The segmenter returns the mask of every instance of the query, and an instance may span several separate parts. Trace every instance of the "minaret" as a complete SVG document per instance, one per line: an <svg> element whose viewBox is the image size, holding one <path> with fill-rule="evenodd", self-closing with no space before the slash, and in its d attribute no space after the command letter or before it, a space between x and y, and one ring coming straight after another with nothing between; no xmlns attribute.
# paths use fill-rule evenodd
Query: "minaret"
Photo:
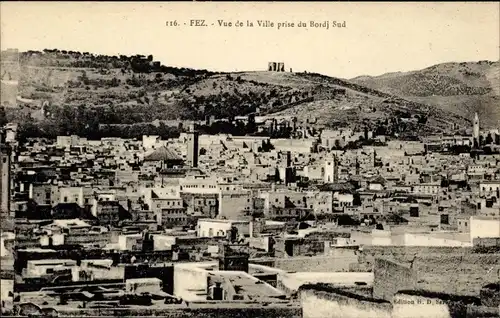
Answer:
<svg viewBox="0 0 500 318"><path fill-rule="evenodd" d="M334 156L330 159L325 160L324 165L324 183L337 183L338 181L338 159L336 155L332 155Z"/></svg>
<svg viewBox="0 0 500 318"><path fill-rule="evenodd" d="M1 178L0 187L0 212L5 215L10 215L10 194L11 190L10 169L11 153L11 149L9 145L5 141L5 135L2 130L0 133L0 174Z"/></svg>
<svg viewBox="0 0 500 318"><path fill-rule="evenodd" d="M473 128L473 144L475 147L479 147L480 146L479 143L480 131L479 120L477 112L476 112L474 117Z"/></svg>
<svg viewBox="0 0 500 318"><path fill-rule="evenodd" d="M285 178L285 184L288 185L288 184L296 182L296 171L294 167L293 168L292 156L291 151L287 151L286 154L286 159Z"/></svg>
<svg viewBox="0 0 500 318"><path fill-rule="evenodd" d="M187 161L188 165L192 168L198 167L199 145L199 136L198 131L195 130L195 125L193 124L189 126L188 136Z"/></svg>

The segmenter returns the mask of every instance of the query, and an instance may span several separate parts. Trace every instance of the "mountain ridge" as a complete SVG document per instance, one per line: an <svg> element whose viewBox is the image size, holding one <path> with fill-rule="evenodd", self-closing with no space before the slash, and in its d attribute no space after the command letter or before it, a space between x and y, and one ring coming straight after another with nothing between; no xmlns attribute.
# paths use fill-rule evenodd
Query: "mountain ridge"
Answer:
<svg viewBox="0 0 500 318"><path fill-rule="evenodd" d="M406 72L394 72L383 74L379 76L361 76L355 77L350 81L407 99L436 107L437 109L462 115L471 119L476 111L484 128L500 128L500 61L479 61L477 62L450 62L433 65L423 69Z"/></svg>
<svg viewBox="0 0 500 318"><path fill-rule="evenodd" d="M470 123L469 118L450 112L439 113L424 103L386 92L349 80L313 73L303 73L258 71L226 73L165 66L154 60L152 55L118 56L107 56L53 49L40 52L31 51L19 53L19 108L23 110L12 116L19 121L23 120L22 114L26 113L37 120L68 121L62 114L73 111L64 108L80 109L86 113L80 116L106 124L129 124L159 120L202 120L211 116L221 119L250 114L273 114L277 116L293 116L305 121L309 118L317 118L320 125L327 126L349 126L358 128L382 125L390 118L406 118L403 130L415 134L434 132L447 132L452 122L464 127Z"/></svg>

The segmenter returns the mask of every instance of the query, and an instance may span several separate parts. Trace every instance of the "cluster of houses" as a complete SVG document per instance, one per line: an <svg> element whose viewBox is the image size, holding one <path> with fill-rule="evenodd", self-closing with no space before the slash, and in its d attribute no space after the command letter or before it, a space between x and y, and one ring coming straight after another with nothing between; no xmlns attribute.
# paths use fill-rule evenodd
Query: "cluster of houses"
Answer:
<svg viewBox="0 0 500 318"><path fill-rule="evenodd" d="M266 137L219 135L200 135L193 127L177 139L162 140L157 136L143 136L142 140L111 138L92 140L76 136L60 136L55 140L33 139L23 143L17 143L15 127L9 127L2 141L9 146L2 150L2 195L2 207L16 221L15 238L2 235L2 258L11 250L16 257L16 271L26 283L57 276L64 282L115 278L123 280L125 269L116 264L140 262L174 262L178 260L205 261L220 257L228 241L236 246L246 246L246 253L235 252L231 262L219 265L248 272L249 257L266 265L269 260L288 270L315 267L312 271L367 271L370 266L360 256L363 246L397 246L471 248L478 246L498 246L500 235L500 154L454 155L441 151L430 151L425 142L379 139L380 144L353 149L340 149L331 146L359 139L359 133L346 129L335 131L326 129L314 138L273 139ZM336 257L342 260L332 265L326 261L294 263L293 259L301 256ZM57 254L77 248L92 254L94 261L75 260L75 253ZM186 265L178 270L196 273L200 271ZM269 294L283 295L274 289L266 287ZM224 286L225 279L220 278L213 286ZM244 284L253 282L253 278L247 277ZM279 263L284 257L289 263Z"/></svg>

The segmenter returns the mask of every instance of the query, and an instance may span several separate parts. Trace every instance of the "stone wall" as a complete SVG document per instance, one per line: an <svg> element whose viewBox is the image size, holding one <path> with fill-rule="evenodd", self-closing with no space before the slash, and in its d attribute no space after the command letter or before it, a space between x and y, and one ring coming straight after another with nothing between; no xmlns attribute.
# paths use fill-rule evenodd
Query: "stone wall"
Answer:
<svg viewBox="0 0 500 318"><path fill-rule="evenodd" d="M474 253L472 248L436 247L423 248L415 247L379 247L365 246L362 252L359 253L358 266L351 267L351 269L361 268L361 270L369 270L374 268L376 258L383 258L401 264L409 266L413 263L413 268L418 274L418 288L436 292L444 292L444 291L461 295L478 295L482 286L495 281L497 276L500 271L500 260L499 253Z"/></svg>
<svg viewBox="0 0 500 318"><path fill-rule="evenodd" d="M162 280L163 286L163 291L172 295L174 291L173 282L174 282L173 265L166 266L160 267L140 266L134 265L130 265L125 267L124 274L124 280L136 278L158 278Z"/></svg>
<svg viewBox="0 0 500 318"><path fill-rule="evenodd" d="M283 72L285 71L285 66L283 62L268 62L268 71Z"/></svg>
<svg viewBox="0 0 500 318"><path fill-rule="evenodd" d="M325 318L329 317L336 318L352 317L352 318L375 317L379 318L391 317L392 306L391 303L383 300L366 297L351 293L344 290L319 284L313 285L303 285L299 290L301 303L304 318Z"/></svg>
<svg viewBox="0 0 500 318"><path fill-rule="evenodd" d="M13 299L11 295L9 294L14 292L14 280L10 280L2 279L0 281L0 300L5 302L9 302L12 303Z"/></svg>
<svg viewBox="0 0 500 318"><path fill-rule="evenodd" d="M426 317L441 318L454 318L465 317L467 314L468 306L473 305L480 305L480 301L479 298L473 297L466 297L447 294L430 292L417 290L412 290L408 291L402 291L396 294L393 299L393 317L402 318L422 318Z"/></svg>
<svg viewBox="0 0 500 318"><path fill-rule="evenodd" d="M272 307L242 306L220 305L216 307L194 308L176 308L174 307L161 309L141 308L125 308L113 309L109 308L95 309L73 309L69 308L59 314L67 317L98 316L120 317L143 316L152 316L172 318L189 318L193 317L216 318L240 318L263 317L286 318L302 318L302 309L295 307Z"/></svg>
<svg viewBox="0 0 500 318"><path fill-rule="evenodd" d="M403 246L363 246L363 250L362 253L366 256L367 260L374 259L374 257L387 256L393 256L399 258L405 258L409 260L415 255L424 256L424 255L435 254L444 255L442 254L451 255L459 255L470 254L473 252L472 248L466 247L433 247Z"/></svg>
<svg viewBox="0 0 500 318"><path fill-rule="evenodd" d="M483 238L475 237L477 238L473 238L473 246L480 246L489 247L496 246L496 247L500 246L500 238Z"/></svg>
<svg viewBox="0 0 500 318"><path fill-rule="evenodd" d="M7 80L1 80L1 86L0 93L1 91L0 100L2 104L6 103L6 105L11 107L16 105L17 103L18 86L19 86L17 81Z"/></svg>
<svg viewBox="0 0 500 318"><path fill-rule="evenodd" d="M374 270L374 278L373 295L374 297L384 299L390 301L399 290L408 289L413 289L417 283L417 273L407 266L385 259L376 259Z"/></svg>
<svg viewBox="0 0 500 318"><path fill-rule="evenodd" d="M14 289L16 293L26 293L30 292L39 291L43 288L59 287L62 284L55 282L57 283L50 283L46 281L39 281L31 280L25 283L20 283L16 282L14 285ZM93 285L101 285L106 284L109 286L111 283L112 285L122 287L123 283L123 279L110 279L106 280L94 280L90 282ZM65 282L64 285L67 286L77 285L81 285L82 283L80 280L75 282Z"/></svg>
<svg viewBox="0 0 500 318"><path fill-rule="evenodd" d="M391 302L371 297L368 288L363 291L358 288L339 288L324 284L311 284L302 286L299 290L299 294L302 306L304 318L335 317L335 318L350 317L354 318L371 317L414 318L425 318L429 317L438 318L483 317L498 317L498 308L481 306L481 300L476 297L462 296L418 290L411 290L398 292L392 297Z"/></svg>
<svg viewBox="0 0 500 318"><path fill-rule="evenodd" d="M275 259L274 264L275 267L286 271L305 272L345 272L349 271L350 264L357 263L357 256L348 256L343 257L341 256L336 257L326 256L298 257L294 257L282 259Z"/></svg>
<svg viewBox="0 0 500 318"><path fill-rule="evenodd" d="M499 311L498 307L493 307L479 306L469 305L467 308L466 318L498 318L499 315Z"/></svg>
<svg viewBox="0 0 500 318"><path fill-rule="evenodd" d="M52 250L49 249L43 252L33 251L16 251L16 260L14 263L14 268L19 274L23 268L26 268L28 260L57 259L71 259L75 260L94 259L112 259L117 263L130 263L130 259L135 255L137 264L147 259L150 263L161 262L168 262L172 260L172 251L151 251L147 252L139 251L132 251L118 252L101 250L99 249L87 250L75 248L64 248L66 249Z"/></svg>
<svg viewBox="0 0 500 318"><path fill-rule="evenodd" d="M182 250L188 250L195 249L199 249L203 251L207 250L208 246L220 245L218 243L226 238L210 237L176 237L176 245Z"/></svg>
<svg viewBox="0 0 500 318"><path fill-rule="evenodd" d="M192 300L193 297L198 298L202 298L206 299L206 294L204 297L203 294L207 292L207 279L208 271L190 268L189 267L185 268L180 266L174 266L174 283L173 281L174 294L178 297L188 300ZM198 297L193 296L193 294L196 290Z"/></svg>
<svg viewBox="0 0 500 318"><path fill-rule="evenodd" d="M480 294L481 302L483 306L494 307L499 307L500 309L500 282L498 283L488 284L481 289Z"/></svg>
<svg viewBox="0 0 500 318"><path fill-rule="evenodd" d="M461 295L478 296L483 286L498 280L498 274L500 271L500 254L465 254L463 255L429 255L421 257L416 257L413 263L413 268L418 274L418 288L430 291L451 293Z"/></svg>

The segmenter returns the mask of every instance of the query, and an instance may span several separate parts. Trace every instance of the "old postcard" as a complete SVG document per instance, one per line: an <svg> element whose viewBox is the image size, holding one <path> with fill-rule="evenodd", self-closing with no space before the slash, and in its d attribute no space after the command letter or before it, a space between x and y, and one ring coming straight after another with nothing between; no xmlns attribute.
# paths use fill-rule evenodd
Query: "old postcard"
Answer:
<svg viewBox="0 0 500 318"><path fill-rule="evenodd" d="M391 317L499 317L500 305L500 3L188 2L1 2L0 6L1 38L0 174L1 224L1 315L23 317L255 317L292 318Z"/></svg>

